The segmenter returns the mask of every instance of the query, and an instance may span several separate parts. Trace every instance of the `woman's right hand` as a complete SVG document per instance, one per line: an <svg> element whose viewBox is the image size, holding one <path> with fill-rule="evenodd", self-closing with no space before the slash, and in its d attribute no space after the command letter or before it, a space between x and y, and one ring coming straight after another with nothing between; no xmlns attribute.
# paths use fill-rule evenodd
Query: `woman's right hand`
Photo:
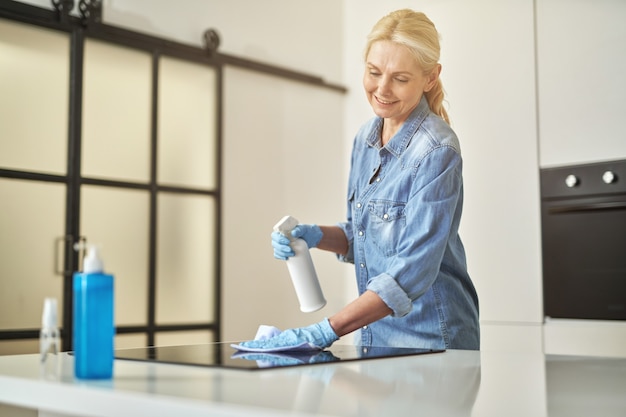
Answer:
<svg viewBox="0 0 626 417"><path fill-rule="evenodd" d="M290 243L289 239L279 232L275 231L271 234L272 241L272 245L274 249L274 258L281 260L286 260L290 257L295 255L295 254L289 243Z"/></svg>
<svg viewBox="0 0 626 417"><path fill-rule="evenodd" d="M291 231L291 235L295 238L300 238L304 240L309 248L313 248L317 246L323 235L321 228L316 225L298 225ZM279 232L274 231L271 235L272 241L272 245L274 249L274 258L282 260L286 260L290 257L296 255L290 245L290 240Z"/></svg>

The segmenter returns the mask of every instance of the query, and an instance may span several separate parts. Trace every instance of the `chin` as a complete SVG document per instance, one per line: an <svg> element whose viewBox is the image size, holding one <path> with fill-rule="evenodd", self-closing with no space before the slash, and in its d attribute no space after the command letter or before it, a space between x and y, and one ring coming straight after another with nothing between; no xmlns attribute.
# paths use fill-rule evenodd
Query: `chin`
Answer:
<svg viewBox="0 0 626 417"><path fill-rule="evenodd" d="M393 113L385 109L381 109L379 108L373 107L373 110L376 115L382 118L388 118L393 117Z"/></svg>

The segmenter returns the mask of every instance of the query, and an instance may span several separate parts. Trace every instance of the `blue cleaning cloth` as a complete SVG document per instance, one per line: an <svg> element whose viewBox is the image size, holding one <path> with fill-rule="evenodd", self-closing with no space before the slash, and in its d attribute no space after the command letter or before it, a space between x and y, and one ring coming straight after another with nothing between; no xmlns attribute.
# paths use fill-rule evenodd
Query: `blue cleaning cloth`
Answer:
<svg viewBox="0 0 626 417"><path fill-rule="evenodd" d="M255 340L242 342L238 344L232 344L231 346L241 351L266 353L270 352L319 351L329 346L338 339L327 318L320 322L306 327L286 330L282 332L275 327L262 325L257 332Z"/></svg>
<svg viewBox="0 0 626 417"><path fill-rule="evenodd" d="M247 352L268 353L277 352L296 351L300 351L309 352L313 350L320 350L322 349L307 342L304 342L299 344L290 346L269 346L265 345L264 347L251 347L239 344L231 344L232 347L238 350Z"/></svg>
<svg viewBox="0 0 626 417"><path fill-rule="evenodd" d="M249 352L269 353L273 352L296 351L308 352L314 350L320 350L320 348L306 341L302 341L293 345L273 346L269 340L281 334L281 330L273 326L264 325L260 325L254 339L256 341L269 341L261 346L256 347L248 346L241 344L231 344L232 347L240 351Z"/></svg>

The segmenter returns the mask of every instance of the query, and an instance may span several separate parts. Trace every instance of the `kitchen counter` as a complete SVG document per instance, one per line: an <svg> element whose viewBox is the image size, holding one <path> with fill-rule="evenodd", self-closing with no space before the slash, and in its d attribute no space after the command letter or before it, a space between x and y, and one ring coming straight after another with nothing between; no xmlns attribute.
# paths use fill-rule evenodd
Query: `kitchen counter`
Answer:
<svg viewBox="0 0 626 417"><path fill-rule="evenodd" d="M119 416L334 416L481 416L552 416L626 416L626 359L558 356L529 353L484 352L451 350L442 353L260 370L239 370L122 360L115 360L115 378L105 381L80 381L73 378L73 357L66 353L58 355L58 367L44 375L40 368L38 355L0 356L0 403L40 410L40 415Z"/></svg>

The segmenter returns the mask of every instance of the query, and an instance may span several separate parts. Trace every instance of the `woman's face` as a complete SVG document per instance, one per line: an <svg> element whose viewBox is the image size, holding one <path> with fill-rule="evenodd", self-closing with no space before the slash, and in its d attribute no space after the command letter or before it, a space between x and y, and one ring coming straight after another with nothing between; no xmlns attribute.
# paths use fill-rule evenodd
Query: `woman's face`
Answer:
<svg viewBox="0 0 626 417"><path fill-rule="evenodd" d="M424 92L430 90L436 82L440 69L440 65L430 74L424 74L417 61L405 46L389 41L377 41L371 45L369 52L366 58L366 66L363 83L367 98L374 112L378 116L392 121L399 124L404 122L412 110L418 105Z"/></svg>

